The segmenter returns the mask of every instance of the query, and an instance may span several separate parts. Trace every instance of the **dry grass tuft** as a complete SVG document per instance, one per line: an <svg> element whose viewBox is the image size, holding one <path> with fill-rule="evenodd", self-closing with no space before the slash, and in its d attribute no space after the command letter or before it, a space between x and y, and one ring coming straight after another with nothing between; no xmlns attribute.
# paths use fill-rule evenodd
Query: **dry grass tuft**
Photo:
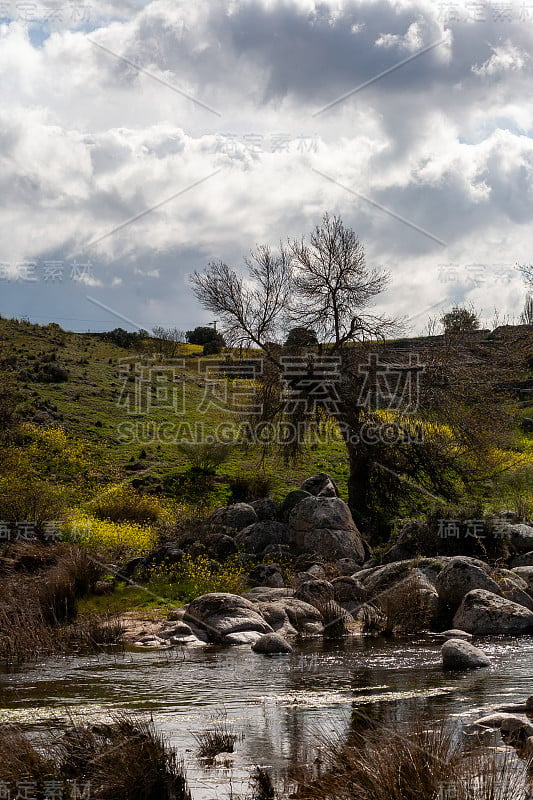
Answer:
<svg viewBox="0 0 533 800"><path fill-rule="evenodd" d="M449 728L428 729L419 720L404 731L376 726L354 735L349 743L329 742L327 748L327 769L320 778L299 779L299 787L294 797L300 800L417 800L513 800L525 800L528 796L528 764L518 759L512 751L503 752L486 748L466 753L462 745L462 738Z"/></svg>
<svg viewBox="0 0 533 800"><path fill-rule="evenodd" d="M212 763L216 756L220 753L226 752L230 753L234 752L235 743L243 736L232 731L227 721L226 713L224 711L215 721L211 727L199 732L192 734L198 745L197 754L199 758L205 759L208 763Z"/></svg>
<svg viewBox="0 0 533 800"><path fill-rule="evenodd" d="M78 598L90 592L102 572L86 552L76 547L62 544L54 547L38 544L23 547L17 546L7 551L2 562L0 581L0 660L9 665L55 653L72 650L89 649L116 642L121 634L121 627L118 621L108 616L95 616L76 621Z"/></svg>
<svg viewBox="0 0 533 800"><path fill-rule="evenodd" d="M44 743L47 755L43 755L30 741L19 727L10 725L0 726L0 779L13 788L12 798L16 796L16 784L22 781L29 781L35 785L33 796L38 800L48 797L45 782L56 781L63 785L64 791L61 796L67 800L74 796L72 788L74 780L80 785L89 786L90 800L191 800L183 765L176 753L154 729L153 723L138 720L124 714L118 716L109 724L91 725L74 725L56 741Z"/></svg>

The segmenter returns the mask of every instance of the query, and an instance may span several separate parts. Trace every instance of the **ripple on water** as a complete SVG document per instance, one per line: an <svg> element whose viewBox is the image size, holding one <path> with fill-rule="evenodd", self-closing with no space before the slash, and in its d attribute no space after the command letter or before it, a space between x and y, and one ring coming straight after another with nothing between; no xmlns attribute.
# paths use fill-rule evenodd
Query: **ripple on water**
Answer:
<svg viewBox="0 0 533 800"><path fill-rule="evenodd" d="M485 638L475 642L491 656L492 668L471 672L442 672L440 654L441 642L424 639L402 641L362 639L338 643L310 642L289 657L265 658L245 648L199 650L179 654L142 652L71 659L52 659L42 664L26 666L0 676L1 704L0 721L45 726L60 724L70 718L92 721L108 720L115 711L128 708L152 714L156 723L186 758L195 800L227 796L232 783L234 793L242 781L246 792L250 766L260 763L280 769L296 759L311 760L319 738L317 732L347 731L353 712L361 708L365 714L389 724L404 721L421 712L428 720L470 719L497 704L518 701L532 693L533 637L517 639ZM228 770L207 770L194 759L195 741L192 734L208 727L222 708L226 710L229 723L246 736L238 745L235 766Z"/></svg>

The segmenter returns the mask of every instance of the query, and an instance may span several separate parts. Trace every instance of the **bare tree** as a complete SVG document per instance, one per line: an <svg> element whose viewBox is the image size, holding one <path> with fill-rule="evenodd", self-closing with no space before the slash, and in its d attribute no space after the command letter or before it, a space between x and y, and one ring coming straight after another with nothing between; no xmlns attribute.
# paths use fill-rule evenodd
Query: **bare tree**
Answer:
<svg viewBox="0 0 533 800"><path fill-rule="evenodd" d="M268 346L268 340L275 340L284 326L284 319L288 312L292 287L291 257L290 250L282 245L277 254L268 246L258 246L245 261L248 273L247 279L221 261L211 262L206 273L195 272L192 278L195 294L206 309L211 311L219 317L227 344L248 346L253 344L263 349L274 359L273 349Z"/></svg>
<svg viewBox="0 0 533 800"><path fill-rule="evenodd" d="M159 348L159 353L165 355L170 358L173 358L179 352L179 344L185 342L185 332L175 327L164 328L163 326L154 326L152 330L153 337L158 340Z"/></svg>
<svg viewBox="0 0 533 800"><path fill-rule="evenodd" d="M464 342L447 342L445 351L427 356L427 367L389 347L384 339L400 327L395 320L375 312L372 304L387 285L390 276L367 266L364 249L357 236L338 218L325 215L308 240L292 241L275 253L267 246L258 247L246 261L246 278L222 262L211 263L205 273L195 273L191 281L200 303L219 317L229 343L253 344L267 352L268 362L259 390L264 419L300 424L320 424L328 417L338 429L346 445L349 463L349 504L358 525L368 534L375 528L377 506L383 506L387 512L397 513L401 499L415 482L417 492L451 498L457 494L458 480L473 480L473 461L486 465L488 450L508 428L504 408L494 401L494 383L509 373L509 365L494 355L497 345L466 354ZM295 325L316 330L321 343L304 379L287 379L282 350L274 344L282 332ZM315 368L320 358L336 361L338 380L326 381ZM296 456L303 443L301 437L279 438L287 455ZM405 390L413 379L416 383L416 409L410 400L405 403ZM383 436L384 411L388 413L387 427L389 436ZM419 436L422 419L431 435Z"/></svg>
<svg viewBox="0 0 533 800"><path fill-rule="evenodd" d="M293 301L290 306L291 318L300 325L315 330L321 342L332 342L331 353L351 341L381 338L398 324L385 317L364 311L386 287L389 281L388 273L367 267L364 247L352 229L346 228L339 217L331 217L325 214L321 225L316 227L307 244L304 239L291 243L290 248L293 258Z"/></svg>
<svg viewBox="0 0 533 800"><path fill-rule="evenodd" d="M372 300L383 291L389 280L388 274L367 267L363 245L352 230L345 227L340 218L325 214L321 225L317 225L308 244L303 240L282 244L277 254L268 246L259 246L245 262L248 273L247 279L222 262L212 262L205 273L194 272L192 281L196 295L204 307L219 316L227 341L233 344L253 344L265 350L273 360L277 360L267 341L279 339L279 333L292 324L315 330L320 341L331 343L330 353L350 342L381 338L398 327L398 323L382 315L371 314L366 311Z"/></svg>

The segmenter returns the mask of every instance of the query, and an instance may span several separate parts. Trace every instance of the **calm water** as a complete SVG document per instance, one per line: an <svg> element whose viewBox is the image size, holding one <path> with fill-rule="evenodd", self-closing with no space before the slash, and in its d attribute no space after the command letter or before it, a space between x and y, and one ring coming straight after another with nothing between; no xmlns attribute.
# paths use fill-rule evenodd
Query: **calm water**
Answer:
<svg viewBox="0 0 533 800"><path fill-rule="evenodd" d="M288 657L262 657L245 648L155 652L130 652L120 655L51 660L0 675L0 720L25 722L35 728L62 725L70 716L99 721L118 711L129 709L149 714L185 758L189 780L195 800L227 797L230 791L246 791L249 773L255 765L270 765L280 775L289 764L315 761L324 736L346 732L354 713L359 711L387 723L401 723L420 713L432 720L457 717L469 721L498 703L518 701L533 693L533 637L507 639L493 638L476 641L492 658L492 666L486 670L458 673L443 672L440 665L440 642L427 638L393 641L359 638L337 643L310 642ZM231 768L205 768L196 760L193 733L209 727L221 712L244 738L238 743Z"/></svg>

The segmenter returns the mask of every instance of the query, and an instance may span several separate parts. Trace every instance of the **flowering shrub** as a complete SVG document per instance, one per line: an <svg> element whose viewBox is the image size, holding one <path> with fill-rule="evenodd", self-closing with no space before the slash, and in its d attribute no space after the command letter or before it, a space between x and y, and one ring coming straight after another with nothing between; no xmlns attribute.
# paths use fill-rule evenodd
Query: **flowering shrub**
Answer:
<svg viewBox="0 0 533 800"><path fill-rule="evenodd" d="M97 519L115 522L132 522L141 524L155 522L164 516L165 510L158 498L138 493L128 485L115 484L110 487L87 504L88 509Z"/></svg>
<svg viewBox="0 0 533 800"><path fill-rule="evenodd" d="M157 535L151 526L132 522L114 522L107 520L103 520L77 509L69 511L66 516L63 535L66 540L91 547L104 547L113 551L117 554L145 555L156 545Z"/></svg>
<svg viewBox="0 0 533 800"><path fill-rule="evenodd" d="M213 564L209 558L203 555L193 558L187 554L179 565L170 567L163 564L152 568L146 575L151 591L172 600L189 600L204 594L212 592L226 592L237 594L244 592L248 587L246 570L237 558L231 558L219 567Z"/></svg>

